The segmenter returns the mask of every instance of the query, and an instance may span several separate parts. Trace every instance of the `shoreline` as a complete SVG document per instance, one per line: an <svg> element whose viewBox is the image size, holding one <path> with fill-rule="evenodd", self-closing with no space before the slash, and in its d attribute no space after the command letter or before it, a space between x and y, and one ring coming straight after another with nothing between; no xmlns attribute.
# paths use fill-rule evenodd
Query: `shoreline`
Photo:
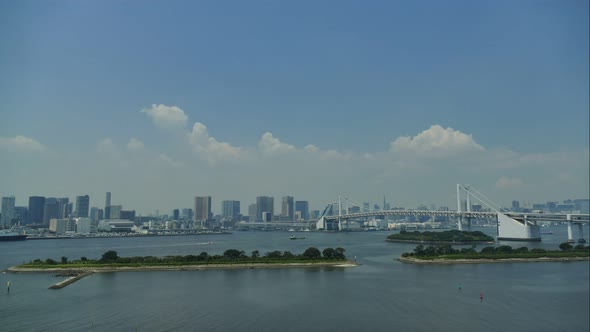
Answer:
<svg viewBox="0 0 590 332"><path fill-rule="evenodd" d="M342 268L358 266L359 264L349 260L348 261L312 263L256 263L218 264L196 265L177 265L169 266L165 265L143 266L136 267L128 266L114 267L110 266L100 267L90 267L86 268L82 267L54 268L24 268L15 266L6 269L7 272L18 273L44 273L68 271L82 273L90 272L95 273L120 272L165 271L182 271L205 270L236 269L257 269L280 268L322 267L340 267Z"/></svg>
<svg viewBox="0 0 590 332"><path fill-rule="evenodd" d="M422 244L440 244L461 245L482 244L494 244L497 242L493 241L481 241L463 242L459 242L437 241L425 241L413 240L391 239L386 239L387 242L407 243Z"/></svg>
<svg viewBox="0 0 590 332"><path fill-rule="evenodd" d="M400 257L394 260L404 263L413 264L437 264L441 265L460 264L482 264L505 263L524 263L547 262L567 262L590 261L590 257L550 257L528 258L514 258L492 259L439 259L425 260L408 257Z"/></svg>

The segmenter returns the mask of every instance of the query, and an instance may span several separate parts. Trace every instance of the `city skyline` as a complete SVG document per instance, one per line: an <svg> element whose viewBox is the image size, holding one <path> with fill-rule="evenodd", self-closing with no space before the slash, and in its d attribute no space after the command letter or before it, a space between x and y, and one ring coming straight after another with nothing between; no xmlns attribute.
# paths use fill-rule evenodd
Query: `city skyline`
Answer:
<svg viewBox="0 0 590 332"><path fill-rule="evenodd" d="M0 196L16 196L16 206L24 206L30 196L63 197L90 196L90 207L103 207L104 192L113 192L113 206L121 205L144 214L194 206L194 196L209 195L216 211L225 196L242 202L242 212L261 195L276 197L275 213L282 197L309 200L311 209L321 209L341 195L380 204L383 194L393 206L443 205L454 207L455 183L471 184L497 203L508 207L514 199L536 203L589 197L589 162L588 3L583 1L551 2L528 1L491 3L483 6L464 1L423 5L415 3L318 3L312 7L298 3L234 3L232 7L214 3L157 3L73 2L39 3L23 2L0 2L0 42L5 51L0 58L0 114ZM135 12L133 21L126 13Z"/></svg>

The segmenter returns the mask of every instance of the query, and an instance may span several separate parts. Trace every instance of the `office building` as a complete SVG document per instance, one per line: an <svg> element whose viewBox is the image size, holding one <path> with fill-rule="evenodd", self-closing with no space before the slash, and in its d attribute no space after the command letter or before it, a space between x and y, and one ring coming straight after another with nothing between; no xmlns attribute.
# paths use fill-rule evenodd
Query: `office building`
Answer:
<svg viewBox="0 0 590 332"><path fill-rule="evenodd" d="M14 211L14 216L13 220L19 225L25 225L28 219L28 208L24 206L15 206Z"/></svg>
<svg viewBox="0 0 590 332"><path fill-rule="evenodd" d="M271 217L271 219L274 214L274 197L264 196L260 196L256 198L256 208L257 206L256 220L254 221L263 221L263 213L265 212L270 213Z"/></svg>
<svg viewBox="0 0 590 332"><path fill-rule="evenodd" d="M100 209L96 207L92 207L91 209L90 207L89 218L92 220L90 221L96 222L100 220L99 217L99 211Z"/></svg>
<svg viewBox="0 0 590 332"><path fill-rule="evenodd" d="M225 218L236 218L240 213L240 201L230 200L226 200L222 201L222 216Z"/></svg>
<svg viewBox="0 0 590 332"><path fill-rule="evenodd" d="M69 199L69 198L65 197L67 198L57 198L58 204L58 213L57 218L62 219L68 218L70 215L70 213L67 213L72 211L68 211Z"/></svg>
<svg viewBox="0 0 590 332"><path fill-rule="evenodd" d="M75 221L72 219L63 219L51 218L49 224L49 230L55 233L55 235L62 235L69 231L74 231L75 229Z"/></svg>
<svg viewBox="0 0 590 332"><path fill-rule="evenodd" d="M110 211L111 201L111 192L106 192L105 204L104 215L104 219L111 219Z"/></svg>
<svg viewBox="0 0 590 332"><path fill-rule="evenodd" d="M300 212L301 219L305 220L309 220L310 219L309 210L309 205L308 201L296 201L295 204L295 210Z"/></svg>
<svg viewBox="0 0 590 332"><path fill-rule="evenodd" d="M286 197L282 197L282 203L281 216L285 218L290 221L294 220L294 200L292 196L284 196Z"/></svg>
<svg viewBox="0 0 590 332"><path fill-rule="evenodd" d="M45 197L37 196L29 196L28 213L28 217L27 224L39 224L43 223L43 217L45 202Z"/></svg>
<svg viewBox="0 0 590 332"><path fill-rule="evenodd" d="M59 202L56 198L50 197L45 199L44 209L43 214L43 224L45 225L49 225L51 219L57 219L59 215Z"/></svg>
<svg viewBox="0 0 590 332"><path fill-rule="evenodd" d="M248 221L251 222L256 221L257 213L257 208L256 204L250 204L248 208L248 217L249 215Z"/></svg>
<svg viewBox="0 0 590 332"><path fill-rule="evenodd" d="M212 218L211 211L211 196L195 196L194 213L194 221L198 222L200 221L204 221L208 220Z"/></svg>
<svg viewBox="0 0 590 332"><path fill-rule="evenodd" d="M107 219L120 219L122 209L122 205L110 205L109 210L110 208L110 218Z"/></svg>
<svg viewBox="0 0 590 332"><path fill-rule="evenodd" d="M119 219L126 220L134 221L136 213L135 210L121 210L119 215Z"/></svg>
<svg viewBox="0 0 590 332"><path fill-rule="evenodd" d="M77 196L76 199L76 216L79 218L88 218L89 210L89 195L86 195L82 196Z"/></svg>
<svg viewBox="0 0 590 332"><path fill-rule="evenodd" d="M180 216L180 210L178 209L174 209L173 212L173 220L178 221Z"/></svg>
<svg viewBox="0 0 590 332"><path fill-rule="evenodd" d="M87 218L76 218L75 221L76 229L76 233L83 234L87 234L91 233L91 219Z"/></svg>
<svg viewBox="0 0 590 332"><path fill-rule="evenodd" d="M9 228L15 216L15 196L9 196L7 197L2 197L1 211L0 222L0 228Z"/></svg>

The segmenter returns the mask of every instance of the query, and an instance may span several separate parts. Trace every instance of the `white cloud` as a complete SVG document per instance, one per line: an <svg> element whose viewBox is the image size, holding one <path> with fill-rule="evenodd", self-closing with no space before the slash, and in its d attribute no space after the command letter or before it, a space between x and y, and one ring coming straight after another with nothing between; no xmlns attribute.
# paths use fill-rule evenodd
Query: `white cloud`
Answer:
<svg viewBox="0 0 590 332"><path fill-rule="evenodd" d="M29 152L40 151L45 150L45 147L39 142L31 138L24 136L17 136L8 138L0 137L0 149L5 150L20 151Z"/></svg>
<svg viewBox="0 0 590 332"><path fill-rule="evenodd" d="M258 144L259 147L263 152L271 154L282 154L286 153L295 152L296 148L292 145L285 143L281 142L279 139L274 137L272 133L266 131L262 136ZM311 149L313 149L315 146L312 145Z"/></svg>
<svg viewBox="0 0 590 332"><path fill-rule="evenodd" d="M150 108L141 110L140 112L145 113L151 118L153 123L157 126L163 129L180 129L185 127L187 122L188 118L182 109L176 106L169 106L161 104L159 105L153 104Z"/></svg>
<svg viewBox="0 0 590 332"><path fill-rule="evenodd" d="M439 125L432 125L430 128L413 137L407 136L398 138L391 142L390 151L395 152L408 152L423 156L442 157L449 155L455 155L459 153L473 151L484 151L485 149L473 140L472 136L453 129L449 127L445 129Z"/></svg>
<svg viewBox="0 0 590 332"><path fill-rule="evenodd" d="M144 146L143 142L135 138L131 138L127 144L127 148L130 150L139 150L143 148Z"/></svg>
<svg viewBox="0 0 590 332"><path fill-rule="evenodd" d="M517 188L523 185L523 181L520 178L514 177L501 176L496 182L496 188L501 189L512 189Z"/></svg>
<svg viewBox="0 0 590 332"><path fill-rule="evenodd" d="M157 157L156 162L157 164L174 168L180 168L184 167L184 163L175 160L165 154L161 154Z"/></svg>
<svg viewBox="0 0 590 332"><path fill-rule="evenodd" d="M218 141L213 137L209 136L207 128L204 124L197 122L193 126L192 131L187 134L188 139L192 146L194 152L198 154L204 154L208 161L212 164L214 164L220 161L236 159L243 153L239 147L235 147L228 143Z"/></svg>

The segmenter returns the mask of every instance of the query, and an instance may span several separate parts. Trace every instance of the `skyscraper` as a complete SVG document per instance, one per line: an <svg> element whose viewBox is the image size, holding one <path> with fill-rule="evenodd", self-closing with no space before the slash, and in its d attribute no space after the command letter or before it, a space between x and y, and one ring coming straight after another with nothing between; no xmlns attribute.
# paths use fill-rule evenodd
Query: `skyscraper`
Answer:
<svg viewBox="0 0 590 332"><path fill-rule="evenodd" d="M294 200L292 196L284 196L286 197L282 197L282 209L281 216L289 218L287 219L291 221L292 221L294 216Z"/></svg>
<svg viewBox="0 0 590 332"><path fill-rule="evenodd" d="M222 201L222 216L226 218L236 218L240 212L240 201L229 200L226 200Z"/></svg>
<svg viewBox="0 0 590 332"><path fill-rule="evenodd" d="M7 228L11 226L11 222L12 220L15 216L15 197L13 196L10 196L6 197L2 197L1 213L0 222L0 228Z"/></svg>
<svg viewBox="0 0 590 332"><path fill-rule="evenodd" d="M211 218L211 196L195 196L194 213L194 221L198 222L201 221L205 221Z"/></svg>
<svg viewBox="0 0 590 332"><path fill-rule="evenodd" d="M249 222L255 222L256 220L257 212L257 208L256 204L250 204L248 207Z"/></svg>
<svg viewBox="0 0 590 332"><path fill-rule="evenodd" d="M86 195L82 196L77 196L76 199L76 216L79 218L88 218L89 208L89 195Z"/></svg>
<svg viewBox="0 0 590 332"><path fill-rule="evenodd" d="M300 212L301 218L305 220L309 220L310 219L309 212L309 205L308 201L296 201L295 204L295 210Z"/></svg>
<svg viewBox="0 0 590 332"><path fill-rule="evenodd" d="M56 198L50 197L45 199L44 209L43 214L43 224L48 225L49 225L51 219L56 219L58 218L59 210L59 202Z"/></svg>
<svg viewBox="0 0 590 332"><path fill-rule="evenodd" d="M45 202L45 197L37 196L30 196L29 199L29 207L27 224L39 224L43 223L43 217Z"/></svg>
<svg viewBox="0 0 590 332"><path fill-rule="evenodd" d="M173 220L178 221L180 216L180 210L178 209L174 209L173 212Z"/></svg>
<svg viewBox="0 0 590 332"><path fill-rule="evenodd" d="M106 192L105 206L104 213L104 218L106 219L110 219L110 215L111 197L111 192Z"/></svg>
<svg viewBox="0 0 590 332"><path fill-rule="evenodd" d="M265 212L270 213L271 219L274 214L274 197L264 196L260 196L256 198L257 213L256 211L256 220L254 221L262 221L263 219L263 212Z"/></svg>
<svg viewBox="0 0 590 332"><path fill-rule="evenodd" d="M58 214L57 218L62 219L67 218L69 217L68 210L69 198L65 197L66 198L57 198L58 204Z"/></svg>

